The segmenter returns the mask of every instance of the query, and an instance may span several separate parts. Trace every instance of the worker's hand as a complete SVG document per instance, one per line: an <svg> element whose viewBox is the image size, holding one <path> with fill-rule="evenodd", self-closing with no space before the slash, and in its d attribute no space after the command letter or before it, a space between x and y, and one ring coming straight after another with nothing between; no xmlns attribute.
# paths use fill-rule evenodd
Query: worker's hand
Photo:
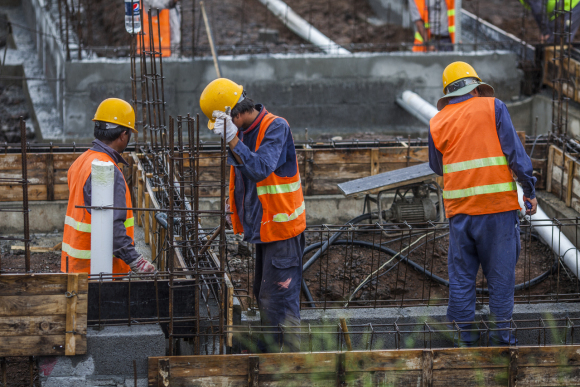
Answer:
<svg viewBox="0 0 580 387"><path fill-rule="evenodd" d="M528 210L526 206L526 215L533 215L536 213L537 209L537 200L536 198L532 199L527 198L524 194L523 199L524 202L529 202L532 206L532 208Z"/></svg>
<svg viewBox="0 0 580 387"><path fill-rule="evenodd" d="M238 131L238 129L232 121L231 117L225 113L220 111L215 110L212 115L216 120L214 127L214 132L218 133L221 137L225 139L228 143L234 139ZM224 126L224 119L225 121L225 129Z"/></svg>
<svg viewBox="0 0 580 387"><path fill-rule="evenodd" d="M129 264L129 265L131 269L134 273L144 274L153 273L156 271L154 266L143 257L143 255L140 255L136 260Z"/></svg>

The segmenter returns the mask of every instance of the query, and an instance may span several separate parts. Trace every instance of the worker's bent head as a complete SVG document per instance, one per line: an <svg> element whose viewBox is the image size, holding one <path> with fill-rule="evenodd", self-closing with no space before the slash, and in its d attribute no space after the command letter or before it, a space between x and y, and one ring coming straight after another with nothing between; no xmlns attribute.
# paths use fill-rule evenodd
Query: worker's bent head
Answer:
<svg viewBox="0 0 580 387"><path fill-rule="evenodd" d="M450 98L466 95L477 89L479 96L486 97L494 97L494 89L489 85L481 81L476 71L472 66L465 62L458 61L452 63L446 67L442 74L443 92L445 96L440 99L437 104L438 111L442 109L447 105Z"/></svg>
<svg viewBox="0 0 580 387"><path fill-rule="evenodd" d="M123 127L137 133L135 126L135 114L131 105L127 102L121 99L115 98L108 98L101 103L97 109L93 119L96 123L95 128L95 134L97 130L98 125L101 130L108 130L115 129L119 127ZM107 125L102 125L99 123L104 123Z"/></svg>
<svg viewBox="0 0 580 387"><path fill-rule="evenodd" d="M224 78L218 78L207 85L203 91L200 98L200 105L201 109L208 119L208 128L213 130L215 123L215 118L213 118L213 112L217 110L218 111L226 112L228 107L233 111L234 107L245 100L244 87L228 79Z"/></svg>

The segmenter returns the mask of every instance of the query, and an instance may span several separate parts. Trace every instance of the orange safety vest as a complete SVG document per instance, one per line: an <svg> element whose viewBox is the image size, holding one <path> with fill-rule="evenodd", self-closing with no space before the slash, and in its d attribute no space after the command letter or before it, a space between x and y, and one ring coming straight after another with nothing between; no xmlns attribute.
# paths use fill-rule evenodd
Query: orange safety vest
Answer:
<svg viewBox="0 0 580 387"><path fill-rule="evenodd" d="M455 43L455 0L445 0L447 8L448 24L448 29L449 33L452 43ZM429 15L428 7L425 0L414 0L418 10L424 23L429 39L431 38ZM427 51L424 40L420 33L416 30L414 37L414 43L413 52L425 52Z"/></svg>
<svg viewBox="0 0 580 387"><path fill-rule="evenodd" d="M68 256L68 273L90 272L91 236L91 215L85 208L76 208L76 206L85 206L83 191L84 186L91 173L91 164L93 160L113 162L116 167L120 169L108 154L91 150L87 150L72 164L67 173L68 185L70 194L66 213L61 256L61 271L66 273L67 258ZM121 259L113 257L113 273L127 273L131 271L130 267ZM134 220L132 210L127 210L125 225L128 234L134 242ZM130 191L125 182L126 193L125 195L127 208L132 206Z"/></svg>
<svg viewBox="0 0 580 387"><path fill-rule="evenodd" d="M305 207L298 165L296 160L296 174L291 177L280 177L273 172L265 179L257 183L257 193L263 209L260 231L260 238L262 242L271 242L290 239L302 233L306 227L306 220ZM235 169L232 165L230 172L230 181L229 185L230 203L232 214L232 222L235 234L239 234L244 232L242 223L239 218L234 200L235 178ZM257 152L267 130L273 121L279 117L268 112L261 121L255 150Z"/></svg>
<svg viewBox="0 0 580 387"><path fill-rule="evenodd" d="M495 98L474 97L466 101L448 105L430 120L430 131L435 147L442 153L443 161L444 183L443 196L447 219L458 214L479 215L496 213L519 209L516 186L501 147L496 128L495 111Z"/></svg>
<svg viewBox="0 0 580 387"><path fill-rule="evenodd" d="M153 23L152 27L154 44L155 51L159 52L159 29L161 33L161 51L163 57L169 57L171 54L171 39L170 18L169 9L162 9L159 13L159 17L153 15L152 11L152 19ZM143 12L142 31L145 35L143 38L144 40L145 51L149 51L150 44L149 17L147 12ZM139 34L138 39L138 45L137 54L141 53L141 37Z"/></svg>

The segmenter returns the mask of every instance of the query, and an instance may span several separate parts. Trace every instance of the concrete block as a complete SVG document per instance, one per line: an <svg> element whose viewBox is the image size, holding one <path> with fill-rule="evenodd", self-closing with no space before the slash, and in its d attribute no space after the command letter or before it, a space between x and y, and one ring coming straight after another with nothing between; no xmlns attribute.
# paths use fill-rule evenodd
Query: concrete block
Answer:
<svg viewBox="0 0 580 387"><path fill-rule="evenodd" d="M159 326L155 324L120 326L112 326L99 330L88 328L87 333L87 354L69 357L62 356L56 357L39 357L39 372L42 386L125 386L126 378L131 378L132 387L134 374L133 361L135 359L137 367L138 383L144 383L140 380L146 380L147 372L147 358L153 356L164 356L166 352L166 341L163 332Z"/></svg>

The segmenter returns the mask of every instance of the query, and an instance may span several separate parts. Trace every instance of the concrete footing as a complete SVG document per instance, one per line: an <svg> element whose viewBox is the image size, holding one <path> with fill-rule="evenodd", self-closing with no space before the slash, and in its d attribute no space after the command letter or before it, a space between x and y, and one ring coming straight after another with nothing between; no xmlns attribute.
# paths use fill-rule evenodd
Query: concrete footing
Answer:
<svg viewBox="0 0 580 387"><path fill-rule="evenodd" d="M166 352L166 339L159 325L109 326L99 330L89 328L87 332L87 354L75 356L40 357L38 361L41 387L93 387L100 386L131 387L135 385L133 360L136 364L137 380L137 386L147 386L147 358L151 356L164 356Z"/></svg>

